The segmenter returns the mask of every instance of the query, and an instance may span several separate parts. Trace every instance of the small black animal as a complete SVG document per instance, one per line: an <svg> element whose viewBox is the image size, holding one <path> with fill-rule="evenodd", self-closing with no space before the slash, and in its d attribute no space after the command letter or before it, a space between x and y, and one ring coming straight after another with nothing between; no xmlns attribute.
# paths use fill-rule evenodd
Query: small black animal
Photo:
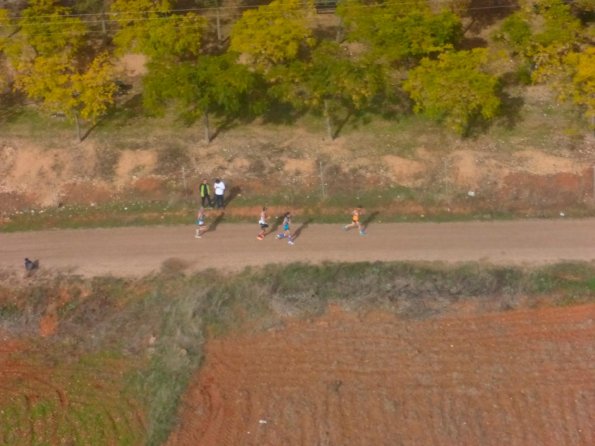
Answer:
<svg viewBox="0 0 595 446"><path fill-rule="evenodd" d="M30 274L35 270L39 268L39 260L33 260L33 261L28 258L25 258L24 262L26 273Z"/></svg>

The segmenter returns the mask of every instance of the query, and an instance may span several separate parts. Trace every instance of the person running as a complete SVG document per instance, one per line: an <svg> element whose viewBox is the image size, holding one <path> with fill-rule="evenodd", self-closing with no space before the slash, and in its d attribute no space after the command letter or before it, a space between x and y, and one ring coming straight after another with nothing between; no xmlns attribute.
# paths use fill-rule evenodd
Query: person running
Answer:
<svg viewBox="0 0 595 446"><path fill-rule="evenodd" d="M203 207L212 207L212 202L210 192L210 187L207 181L207 179L203 179L203 180L199 188L200 195L201 199L201 203Z"/></svg>
<svg viewBox="0 0 595 446"><path fill-rule="evenodd" d="M290 245L294 245L294 241L290 231L291 219L291 212L286 212L283 217L283 221L282 226L283 232L277 235L277 239L282 239L287 238L288 240L288 244Z"/></svg>
<svg viewBox="0 0 595 446"><path fill-rule="evenodd" d="M362 206L358 205L351 213L352 218L352 222L350 224L346 225L342 228L346 231L352 228L357 227L361 236L366 235L365 231L360 221L360 217L362 216L364 212Z"/></svg>
<svg viewBox="0 0 595 446"><path fill-rule="evenodd" d="M203 231L204 233L206 229L205 222L205 217L206 217L204 208L205 207L201 206L198 211L196 220L196 224L197 226L195 234L195 238L201 238Z"/></svg>
<svg viewBox="0 0 595 446"><path fill-rule="evenodd" d="M261 212L260 214L259 221L260 231L256 238L259 240L264 240L266 233L266 231L269 226L267 222L268 217L267 212L267 207L263 207Z"/></svg>

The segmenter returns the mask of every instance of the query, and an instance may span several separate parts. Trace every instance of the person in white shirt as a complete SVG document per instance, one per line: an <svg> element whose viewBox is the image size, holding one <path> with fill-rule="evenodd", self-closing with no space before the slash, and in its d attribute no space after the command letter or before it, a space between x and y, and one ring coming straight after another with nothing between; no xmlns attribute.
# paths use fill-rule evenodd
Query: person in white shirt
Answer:
<svg viewBox="0 0 595 446"><path fill-rule="evenodd" d="M261 212L260 214L259 221L260 231L257 236L257 239L262 241L265 237L267 228L269 227L267 220L268 218L267 211L267 207L263 207Z"/></svg>
<svg viewBox="0 0 595 446"><path fill-rule="evenodd" d="M217 178L214 183L214 187L215 201L216 208L224 208L224 197L225 185L223 181L221 179Z"/></svg>

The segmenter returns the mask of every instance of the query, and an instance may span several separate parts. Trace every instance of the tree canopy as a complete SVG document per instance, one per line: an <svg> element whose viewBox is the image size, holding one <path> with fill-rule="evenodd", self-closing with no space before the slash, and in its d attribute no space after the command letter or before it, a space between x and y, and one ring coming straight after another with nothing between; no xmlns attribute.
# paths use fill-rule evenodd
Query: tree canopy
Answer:
<svg viewBox="0 0 595 446"><path fill-rule="evenodd" d="M243 13L242 17L233 25L230 41L230 50L247 56L249 64L265 71L276 64L289 62L297 58L301 50L313 46L315 42L312 31L309 26L308 20L315 14L314 4L312 0L275 0L270 3L255 10L249 10Z"/></svg>
<svg viewBox="0 0 595 446"><path fill-rule="evenodd" d="M170 0L122 0L77 2L75 11L59 0L29 0L24 9L0 9L0 90L20 92L43 110L61 113L78 123L80 119L94 124L115 105L117 62L122 53L135 52L145 54L147 71L142 84L143 105L151 113L162 113L170 106L189 123L202 116L207 140L211 139L209 116L227 123L241 116L267 112L264 105L281 102L296 114L310 112L325 118L329 137L336 135L338 116L352 116L360 112L418 113L441 122L464 136L477 121L487 122L497 116L502 93L513 81L547 85L557 92L557 98L573 104L595 126L593 66L595 33L592 2L585 0L520 0L517 10L500 9L505 16L492 34L469 40L468 30L480 12L469 0L450 0L438 4L425 0L413 0L407 3L382 0L342 0L335 11L340 23L336 28L317 17L314 0L274 0L267 4L226 8L224 26L229 38L221 38L221 9L211 4ZM506 64L488 63L495 53L506 54ZM210 26L211 20L217 20L217 34ZM503 66L511 67L515 73L505 73Z"/></svg>
<svg viewBox="0 0 595 446"><path fill-rule="evenodd" d="M342 19L348 31L348 39L366 43L377 57L385 58L390 62L397 62L420 58L431 54L435 54L452 49L462 36L462 27L460 18L451 11L444 10L437 13L433 12L425 1L417 0L408 3L405 9L401 3L380 1L370 2L359 0L346 0L339 4L337 12Z"/></svg>
<svg viewBox="0 0 595 446"><path fill-rule="evenodd" d="M186 62L167 67L153 67L145 79L145 90L144 103L148 109L158 113L162 111L167 104L175 104L183 118L192 121L202 115L205 120L205 138L207 142L211 140L208 114L235 115L243 108L247 110L258 106L258 100L248 101L254 98L259 78L246 67L235 62L238 56L231 54L217 56L202 56L195 62Z"/></svg>
<svg viewBox="0 0 595 446"><path fill-rule="evenodd" d="M79 118L94 122L105 113L113 103L116 89L110 57L106 51L96 54L88 45L86 24L80 18L70 16L70 10L57 4L55 0L32 0L16 23L17 34L5 43L5 51L14 69L14 86L39 103L46 111L62 113L68 118L75 121L77 126L77 136L81 139Z"/></svg>
<svg viewBox="0 0 595 446"><path fill-rule="evenodd" d="M470 124L479 117L488 120L494 117L500 105L500 101L497 94L498 79L485 71L487 62L487 52L483 49L475 49L471 51L448 52L441 54L436 60L424 58L418 66L409 72L409 77L404 84L404 88L411 96L415 104L415 111L436 120L443 121L454 130L462 135L468 132Z"/></svg>

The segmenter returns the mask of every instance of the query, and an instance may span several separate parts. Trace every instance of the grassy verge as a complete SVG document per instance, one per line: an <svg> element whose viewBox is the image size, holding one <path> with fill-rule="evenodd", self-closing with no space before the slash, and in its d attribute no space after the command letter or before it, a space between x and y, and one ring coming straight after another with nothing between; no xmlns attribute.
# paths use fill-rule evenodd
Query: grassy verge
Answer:
<svg viewBox="0 0 595 446"><path fill-rule="evenodd" d="M595 263L567 263L535 269L487 266L475 263L454 267L437 264L373 263L271 266L246 271L229 276L213 271L187 276L183 274L184 264L169 261L160 273L140 279L119 279L108 277L89 279L61 276L38 277L26 285L8 285L8 281L0 282L0 328L32 346L12 355L13 363L22 362L29 375L15 376L16 381L6 384L11 392L0 399L0 439L24 441L27 445L54 441L57 431L62 440L82 444L162 444L173 429L181 398L190 379L203 361L203 345L210 338L236 331L256 331L282 325L287 318L307 318L322 314L331 302L353 311L383 310L407 319L422 319L456 313L460 303L479 312L504 311L522 308L557 305L568 306L595 302ZM51 311L58 315L58 327L50 338L36 337L37 328ZM43 381L29 374L42 369ZM36 382L34 390L16 383ZM29 390L35 394L35 403L30 405ZM29 429L31 419L39 420Z"/></svg>
<svg viewBox="0 0 595 446"><path fill-rule="evenodd" d="M316 196L305 196L288 200L282 195L265 197L256 195L236 198L225 210L223 222L255 222L261 206L266 203L272 215L280 215L286 210L292 210L296 221L308 219L315 223L339 223L349 219L349 212L357 204L362 203L367 211L367 217L378 223L432 221L437 222L483 220L509 220L517 218L559 218L559 210L513 211L480 206L476 208L469 207L464 198L457 202L445 203L428 200L416 201L419 197L409 190L399 190L387 191L381 195L371 192L361 192L356 198L348 194L340 194L324 200ZM0 232L31 231L49 229L70 229L85 228L193 224L195 219L197 204L192 198L174 201L121 201L92 205L68 205L57 208L49 208L18 212L4 217L0 222ZM577 218L593 216L593 209L565 208L566 217ZM211 217L219 215L219 210L207 210Z"/></svg>

